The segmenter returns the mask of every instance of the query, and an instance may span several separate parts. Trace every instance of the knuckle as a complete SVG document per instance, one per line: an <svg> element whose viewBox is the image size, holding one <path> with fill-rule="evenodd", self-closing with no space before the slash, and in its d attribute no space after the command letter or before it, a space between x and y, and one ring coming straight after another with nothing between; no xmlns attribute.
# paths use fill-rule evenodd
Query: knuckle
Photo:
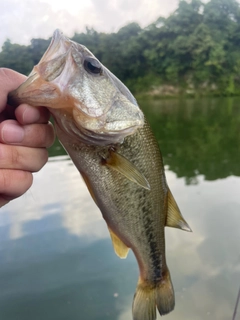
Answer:
<svg viewBox="0 0 240 320"><path fill-rule="evenodd" d="M41 146L45 146L47 138L48 138L47 129L46 125L42 124L41 124L39 125L38 126L39 130L38 131L39 136L38 136L39 138L39 142Z"/></svg>
<svg viewBox="0 0 240 320"><path fill-rule="evenodd" d="M40 147L44 147L46 148L50 147L53 143L55 138L55 134L54 132L53 125L50 123L46 124L42 124L38 126L38 144Z"/></svg>
<svg viewBox="0 0 240 320"><path fill-rule="evenodd" d="M8 190L10 185L11 185L11 180L9 174L10 171L5 169L1 169L3 170L0 170L0 176L1 190Z"/></svg>
<svg viewBox="0 0 240 320"><path fill-rule="evenodd" d="M3 67L1 68L0 69L0 77L5 77L3 78L9 77L9 69Z"/></svg>
<svg viewBox="0 0 240 320"><path fill-rule="evenodd" d="M5 195L5 198L9 197L14 198L18 197L25 193L31 186L32 185L33 177L31 173L27 171L19 170L4 169L0 169L0 185L1 195Z"/></svg>
<svg viewBox="0 0 240 320"><path fill-rule="evenodd" d="M38 171L47 163L48 159L48 153L46 149L43 148L38 150L38 161L35 165L35 169L34 167L33 172L37 172Z"/></svg>
<svg viewBox="0 0 240 320"><path fill-rule="evenodd" d="M13 168L18 169L22 161L20 153L17 146L10 145L0 144L0 165L2 169Z"/></svg>
<svg viewBox="0 0 240 320"><path fill-rule="evenodd" d="M14 146L9 148L10 150L9 154L10 152L9 158L11 159L9 159L12 166L14 168L16 167L17 168L21 165L21 161L22 159L20 151L19 153L19 148Z"/></svg>

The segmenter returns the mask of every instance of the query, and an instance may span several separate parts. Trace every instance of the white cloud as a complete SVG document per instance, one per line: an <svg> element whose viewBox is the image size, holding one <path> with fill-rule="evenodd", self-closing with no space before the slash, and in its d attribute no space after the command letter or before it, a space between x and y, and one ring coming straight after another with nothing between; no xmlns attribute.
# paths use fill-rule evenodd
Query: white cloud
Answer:
<svg viewBox="0 0 240 320"><path fill-rule="evenodd" d="M11 202L2 208L0 218L0 227L5 226L9 224L9 239L17 239L23 237L32 232L36 233L39 231L24 228L28 221L37 221L43 219L48 216L59 215L61 222L61 226L67 230L72 235L90 238L93 240L101 238L109 238L107 228L99 210L90 196L86 186L77 170L72 164L67 156L53 158L54 161L49 161L45 167L39 172L34 175L34 182L32 187L25 195ZM6 222L4 212L9 217Z"/></svg>
<svg viewBox="0 0 240 320"><path fill-rule="evenodd" d="M76 32L84 31L86 26L92 27L99 31L108 32L116 31L121 27L130 22L135 21L139 23L142 27L147 25L152 22L161 15L167 15L175 10L177 6L178 0L150 0L134 0L130 1L124 0L83 0L79 1L71 0L66 1L48 0L39 0L35 1L27 0L0 0L1 14L0 47L8 37L12 42L22 44L28 44L32 38L48 38L52 36L54 30L57 28L61 29L66 36L71 36Z"/></svg>
<svg viewBox="0 0 240 320"><path fill-rule="evenodd" d="M193 233L184 232L171 228L166 228L167 260L175 290L176 298L176 310L168 316L168 320L179 319L190 319L199 320L207 318L223 320L228 318L232 315L239 285L238 281L240 269L239 250L240 235L239 202L240 177L229 177L225 179L213 181L205 181L202 175L198 177L199 184L186 186L183 178L177 179L173 172L166 170L167 179L171 190L184 216L193 230ZM94 243L99 240L107 238L110 243L108 231L99 211L91 198L85 185L76 169L66 157L58 157L51 159L43 169L35 175L34 184L27 194L3 207L0 214L1 242L4 246L4 240L15 239L42 232L52 228L53 234L57 229L65 231L71 236L79 237L88 243ZM131 318L131 304L133 293L126 295L125 304L121 305L119 320ZM54 223L44 224L51 217L55 217ZM33 229L30 221L37 221ZM128 263L132 258L128 256ZM90 251L90 256L95 251Z"/></svg>

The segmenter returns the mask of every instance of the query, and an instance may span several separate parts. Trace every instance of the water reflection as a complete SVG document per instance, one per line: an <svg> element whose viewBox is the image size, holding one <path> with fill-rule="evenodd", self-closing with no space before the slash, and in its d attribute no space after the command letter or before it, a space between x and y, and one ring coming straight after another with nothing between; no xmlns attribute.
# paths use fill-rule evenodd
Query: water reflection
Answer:
<svg viewBox="0 0 240 320"><path fill-rule="evenodd" d="M131 320L131 304L137 280L138 270L135 259L131 253L126 260L121 260L114 254L107 229L79 174L67 156L52 158L43 169L35 175L33 186L27 194L2 208L0 212L0 320L7 320L43 320L75 319L88 320ZM227 111L216 110L217 102L200 110L187 105L184 115L181 111L183 107L170 101L168 106L161 103L161 115L158 109L160 105L152 106L155 117L148 116L154 125L165 156L167 178L171 189L186 219L193 230L192 234L174 229L166 228L167 248L167 260L171 273L176 295L176 310L163 318L171 320L231 319L233 313L240 281L240 255L239 248L240 238L239 199L240 178L231 174L237 167L230 168L237 160L237 120L228 118L231 124L225 135L218 131L219 141L233 144L223 152L228 160L223 176L219 162L220 153L215 157L208 156L213 154L204 137L210 137L207 129L201 137L200 126L210 128L215 122L213 115L222 114L227 116ZM203 150L208 150L196 159L197 152L192 144L200 136L199 141L206 141ZM238 118L237 106L233 103L229 113ZM184 154L177 149L184 146L187 164L184 161ZM170 126L172 117L172 129L164 130L164 124ZM224 120L220 117L213 128ZM195 132L195 137L189 136L189 132ZM218 144L209 143L218 150ZM190 154L191 145L195 156ZM196 123L201 117L202 125ZM166 142L167 133L172 134ZM185 121L185 125L181 126L181 121ZM211 118L207 119L209 110ZM233 155L234 144L236 153ZM209 179L211 172L213 179Z"/></svg>
<svg viewBox="0 0 240 320"><path fill-rule="evenodd" d="M160 144L164 159L164 163L168 165L170 169L176 173L178 177L185 177L187 184L198 183L196 178L199 174L204 175L206 180L214 180L220 178L224 178L230 175L240 176L240 168L239 164L240 152L240 117L239 98L229 98L188 100L139 101L154 130Z"/></svg>
<svg viewBox="0 0 240 320"><path fill-rule="evenodd" d="M6 238L16 239L29 234L41 232L43 227L40 223L34 229L26 225L26 222L30 220L39 221L46 217L57 215L62 218L60 224L72 234L77 235L87 236L90 228L95 231L91 238L103 236L105 226L99 213L94 203L89 200L89 194L79 174L67 156L53 157L41 172L35 174L34 183L29 192L20 199L15 200L9 205L2 209L7 215L1 214L0 221L0 225L9 226L9 233ZM51 229L51 225L48 221L44 227ZM96 223L99 228L94 228ZM54 222L54 229L56 226L56 222Z"/></svg>
<svg viewBox="0 0 240 320"><path fill-rule="evenodd" d="M120 314L126 294L130 295L133 291L137 280L137 266L134 258L131 254L126 265L114 254L108 232L100 213L91 199L86 188L77 171L70 160L66 157L59 157L48 163L43 170L35 175L33 187L25 196L14 201L1 209L0 220L1 229L0 256L0 281L1 285L0 298L0 319L19 319L19 314L23 320L34 319L116 319L118 314ZM129 284L125 288L125 281Z"/></svg>

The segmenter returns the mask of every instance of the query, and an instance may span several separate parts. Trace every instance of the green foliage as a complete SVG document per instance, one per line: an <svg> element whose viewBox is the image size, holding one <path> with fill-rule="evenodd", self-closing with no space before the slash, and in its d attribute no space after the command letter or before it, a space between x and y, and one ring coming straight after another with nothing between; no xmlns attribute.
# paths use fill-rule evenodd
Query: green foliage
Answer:
<svg viewBox="0 0 240 320"><path fill-rule="evenodd" d="M37 64L46 50L51 40L35 39L31 39L31 46L25 46L17 44L11 44L10 40L6 40L4 44L0 53L0 67L10 68L26 75L29 74L35 64Z"/></svg>
<svg viewBox="0 0 240 320"><path fill-rule="evenodd" d="M184 177L187 184L195 183L198 175L204 175L206 180L213 180L221 178L225 178L231 175L240 176L239 156L240 154L240 136L239 132L240 120L239 97L229 98L222 98L182 99L162 100L140 100L139 102L150 124L159 143L164 159L164 164L168 166L170 170L176 173L178 177Z"/></svg>
<svg viewBox="0 0 240 320"><path fill-rule="evenodd" d="M45 52L50 43L50 38L49 40L39 39L32 39L31 41L31 45L29 49L30 53L31 54L34 65L36 65L39 61Z"/></svg>
<svg viewBox="0 0 240 320"><path fill-rule="evenodd" d="M174 13L167 18L160 17L154 22L143 29L136 23L131 23L121 28L118 32L109 34L99 33L95 30L87 27L84 33L75 33L72 39L87 46L105 66L111 70L114 74L127 84L132 91L136 92L149 90L154 86L166 84L173 86L180 92L190 92L194 94L234 95L240 93L240 6L237 0L211 0L206 3L199 0L180 0L178 8ZM8 67L26 74L32 69L33 65L37 64L49 44L50 40L32 39L30 47L12 44L8 39L4 44L0 53L0 67Z"/></svg>
<svg viewBox="0 0 240 320"><path fill-rule="evenodd" d="M0 66L10 68L22 73L27 74L31 71L33 65L33 61L31 55L27 46L22 46L18 44L13 44L9 41L11 40L6 40L2 48L2 52L0 54Z"/></svg>

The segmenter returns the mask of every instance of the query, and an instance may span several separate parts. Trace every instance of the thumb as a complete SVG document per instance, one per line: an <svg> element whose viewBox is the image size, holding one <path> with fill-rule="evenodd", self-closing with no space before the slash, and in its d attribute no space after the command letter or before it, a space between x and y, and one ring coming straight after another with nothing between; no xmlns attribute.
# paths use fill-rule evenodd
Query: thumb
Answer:
<svg viewBox="0 0 240 320"><path fill-rule="evenodd" d="M17 88L20 84L24 82L27 77L17 72L10 69L4 68L0 68L0 112L1 112L5 109L7 102L7 97L8 93Z"/></svg>

